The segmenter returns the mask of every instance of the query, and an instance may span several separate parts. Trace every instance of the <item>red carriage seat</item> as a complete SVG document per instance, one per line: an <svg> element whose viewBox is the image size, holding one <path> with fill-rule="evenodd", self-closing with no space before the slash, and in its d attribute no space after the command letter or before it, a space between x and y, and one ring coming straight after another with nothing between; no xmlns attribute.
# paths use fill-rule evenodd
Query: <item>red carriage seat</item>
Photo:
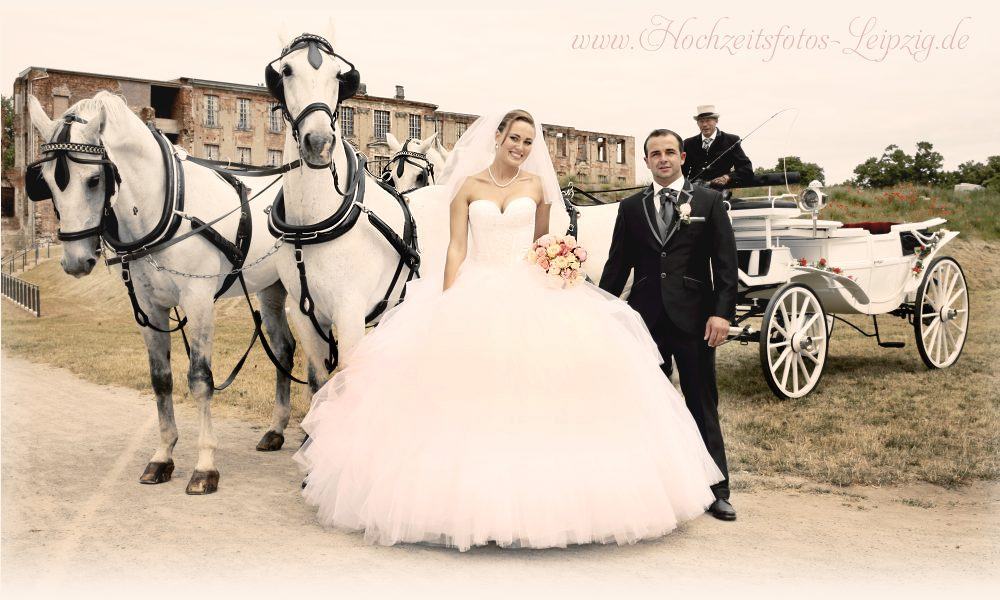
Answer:
<svg viewBox="0 0 1000 600"><path fill-rule="evenodd" d="M893 222L858 222L854 223L846 223L841 226L844 228L859 228L867 230L872 234L885 234L890 232L892 226L898 224Z"/></svg>

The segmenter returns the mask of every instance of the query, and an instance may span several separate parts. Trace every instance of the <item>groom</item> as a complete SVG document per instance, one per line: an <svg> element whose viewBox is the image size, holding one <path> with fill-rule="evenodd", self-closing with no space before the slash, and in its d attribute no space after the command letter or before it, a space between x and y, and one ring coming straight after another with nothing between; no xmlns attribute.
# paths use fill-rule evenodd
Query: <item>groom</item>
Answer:
<svg viewBox="0 0 1000 600"><path fill-rule="evenodd" d="M600 287L617 296L621 294L630 272L634 269L634 280L628 302L642 317L664 357L675 356L683 395L707 448L726 479L711 487L717 498L709 508L709 513L722 520L736 520L736 513L729 501L729 480L723 439L718 416L718 397L715 366L715 347L725 341L730 323L734 317L737 291L737 255L733 230L719 192L689 184L681 174L685 157L682 138L672 130L658 129L650 133L644 144L645 161L653 176L653 184L642 191L621 201L607 261L600 280ZM669 365L663 365L664 373L669 375Z"/></svg>

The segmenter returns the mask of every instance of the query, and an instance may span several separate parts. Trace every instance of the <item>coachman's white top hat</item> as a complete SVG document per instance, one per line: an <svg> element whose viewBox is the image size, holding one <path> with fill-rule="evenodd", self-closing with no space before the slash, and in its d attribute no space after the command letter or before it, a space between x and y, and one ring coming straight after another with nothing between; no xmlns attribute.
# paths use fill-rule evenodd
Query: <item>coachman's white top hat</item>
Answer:
<svg viewBox="0 0 1000 600"><path fill-rule="evenodd" d="M697 108L697 114L693 118L696 120L700 118L713 118L718 119L720 115L717 113L714 105L698 105Z"/></svg>

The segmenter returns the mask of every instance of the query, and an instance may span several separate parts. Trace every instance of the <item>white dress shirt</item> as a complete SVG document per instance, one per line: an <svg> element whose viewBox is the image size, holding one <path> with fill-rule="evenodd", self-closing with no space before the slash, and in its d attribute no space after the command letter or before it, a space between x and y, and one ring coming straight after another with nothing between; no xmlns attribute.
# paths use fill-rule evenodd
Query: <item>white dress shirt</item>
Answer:
<svg viewBox="0 0 1000 600"><path fill-rule="evenodd" d="M714 139L718 136L719 130L716 128L711 136L707 137L703 135L701 137L701 142L703 147L704 147L705 139L710 140L711 143L714 143Z"/></svg>
<svg viewBox="0 0 1000 600"><path fill-rule="evenodd" d="M661 185L654 180L652 184L653 185L654 207L658 217L660 216L661 207L658 194L664 186ZM681 176L666 187L676 191L679 193L683 190L685 178Z"/></svg>

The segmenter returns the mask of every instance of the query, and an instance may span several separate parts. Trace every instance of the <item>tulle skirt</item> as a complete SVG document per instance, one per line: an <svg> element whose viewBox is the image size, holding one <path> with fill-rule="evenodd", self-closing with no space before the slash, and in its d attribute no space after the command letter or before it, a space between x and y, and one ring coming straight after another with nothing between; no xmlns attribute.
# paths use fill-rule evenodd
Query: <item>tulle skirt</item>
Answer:
<svg viewBox="0 0 1000 600"><path fill-rule="evenodd" d="M715 498L708 486L722 480L680 395L660 371L661 357L642 320L626 303L583 281L565 290L527 262L497 267L465 261L454 285L442 294L439 280L418 280L408 284L406 300L388 313L344 361L344 367L317 393L302 426L310 437L295 456L307 472L304 499L316 507L321 524L362 531L370 543L426 542L464 549L493 542L504 547L557 547L595 542L624 544L664 535L681 522L702 514Z"/></svg>

